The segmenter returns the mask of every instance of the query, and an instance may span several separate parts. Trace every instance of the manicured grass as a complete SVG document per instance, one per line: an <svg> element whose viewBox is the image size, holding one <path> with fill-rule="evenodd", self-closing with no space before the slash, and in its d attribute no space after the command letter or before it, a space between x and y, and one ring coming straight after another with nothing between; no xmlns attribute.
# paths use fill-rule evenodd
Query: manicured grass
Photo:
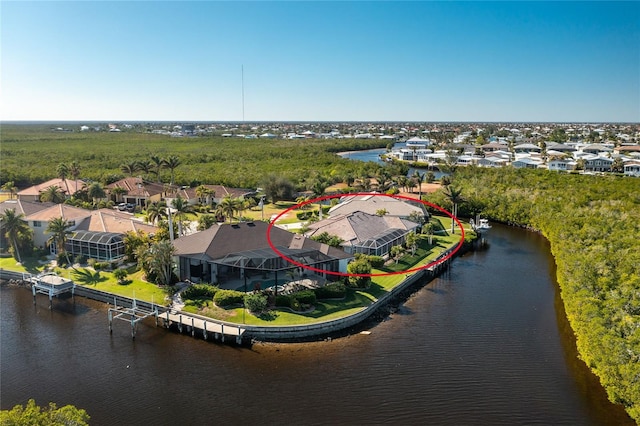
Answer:
<svg viewBox="0 0 640 426"><path fill-rule="evenodd" d="M19 265L16 260L12 257L6 257L0 258L0 268L11 271L24 272L28 272L34 274L41 273L44 269L45 265L39 263L38 259L32 258L27 258L23 259L23 263Z"/></svg>
<svg viewBox="0 0 640 426"><path fill-rule="evenodd" d="M153 302L160 305L167 305L169 301L165 300L167 294L165 290L154 284L142 280L143 272L141 271L129 275L128 279L132 281L127 284L119 284L113 273L109 272L100 271L101 281L95 284L86 284L86 287L119 295L149 302ZM85 285L78 283L76 280L76 284Z"/></svg>

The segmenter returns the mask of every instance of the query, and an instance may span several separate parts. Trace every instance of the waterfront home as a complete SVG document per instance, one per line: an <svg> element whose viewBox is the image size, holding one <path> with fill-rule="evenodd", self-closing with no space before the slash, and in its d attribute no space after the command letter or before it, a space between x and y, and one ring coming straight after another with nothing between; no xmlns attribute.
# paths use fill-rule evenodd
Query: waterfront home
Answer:
<svg viewBox="0 0 640 426"><path fill-rule="evenodd" d="M319 235L325 232L330 235L340 237L343 241L341 245L344 251L351 254L360 253L387 257L393 246L404 244L407 234L418 230L419 224L409 220L394 216L381 216L358 211L342 215L335 215L308 225L309 229L304 235L310 238Z"/></svg>
<svg viewBox="0 0 640 426"><path fill-rule="evenodd" d="M640 161L638 160L630 160L624 163L624 174L628 176L633 176L640 177Z"/></svg>
<svg viewBox="0 0 640 426"><path fill-rule="evenodd" d="M269 224L259 221L215 225L206 230L176 239L173 243L175 250L175 262L178 266L178 275L181 280L190 280L196 282L206 282L227 285L235 283L241 286L246 278L251 283L256 280L273 280L284 279L287 271L293 270L311 275L317 275L324 279L332 279L333 275L323 273L303 272L294 264L285 259L270 246L269 241L282 254L299 263L326 271L346 273L347 262L354 257L339 249L312 240L303 236L275 227L268 231Z"/></svg>
<svg viewBox="0 0 640 426"><path fill-rule="evenodd" d="M400 198L395 198L391 196L373 195L349 195L341 198L339 204L332 207L329 211L329 217L340 215L347 215L359 211L374 215L384 211L386 216L398 217L407 219L413 215L422 218L427 217L427 213L423 204L419 202L413 202Z"/></svg>
<svg viewBox="0 0 640 426"><path fill-rule="evenodd" d="M535 169L540 167L542 163L540 160L534 159L530 157L522 157L511 163L511 165L515 168L526 168Z"/></svg>
<svg viewBox="0 0 640 426"><path fill-rule="evenodd" d="M577 162L571 159L561 158L555 158L547 162L548 170L553 171L570 171L576 169Z"/></svg>
<svg viewBox="0 0 640 426"><path fill-rule="evenodd" d="M115 203L125 202L144 208L151 202L155 202L159 201L168 193L176 189L176 187L172 187L166 186L160 183L150 182L146 181L140 177L126 177L111 184L107 185L106 189ZM122 192L119 196L118 192Z"/></svg>
<svg viewBox="0 0 640 426"><path fill-rule="evenodd" d="M113 256L121 257L125 252L102 251L88 252L73 251L75 246L80 251L83 244L74 245L73 240L98 242L103 240L104 234L115 234L120 235L120 239L127 231L143 231L149 233L154 233L158 230L155 226L142 222L130 214L108 209L88 210L64 204L55 204L47 208L25 216L25 220L33 232L33 242L36 247L47 248L47 241L51 235L45 232L50 222L55 219L60 218L64 219L68 224L71 232L67 249L74 255L81 254L101 260L114 260ZM48 247L51 253L58 252L54 244ZM109 235L109 240L113 240L113 235Z"/></svg>
<svg viewBox="0 0 640 426"><path fill-rule="evenodd" d="M77 192L85 187L85 183L81 180L65 179L55 178L40 184L29 187L17 192L18 199L25 201L40 201L41 194L51 187L57 186L64 194L66 198L69 198Z"/></svg>
<svg viewBox="0 0 640 426"><path fill-rule="evenodd" d="M586 157L584 159L584 170L588 172L610 172L613 163L613 159L606 157L598 155Z"/></svg>

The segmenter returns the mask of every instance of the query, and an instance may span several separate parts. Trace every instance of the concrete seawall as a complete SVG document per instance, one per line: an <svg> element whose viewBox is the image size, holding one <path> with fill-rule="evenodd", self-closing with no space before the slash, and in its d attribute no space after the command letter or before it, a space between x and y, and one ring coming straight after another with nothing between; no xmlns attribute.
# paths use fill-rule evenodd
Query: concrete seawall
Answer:
<svg viewBox="0 0 640 426"><path fill-rule="evenodd" d="M222 321L190 313L179 311L174 313L184 316L217 324L230 329L243 328L242 340L245 344L253 340L262 341L289 341L324 336L339 332L357 325L368 319L383 307L400 298L401 294L420 282L433 279L450 263L451 259L447 260L430 268L418 271L407 275L401 283L367 307L347 317L313 324L292 326L255 326ZM133 299L123 296L116 295L80 285L75 285L75 295L106 303L110 305L131 308L134 304ZM159 314L166 314L169 309L165 306L135 299L137 307L149 310L157 309ZM9 280L23 280L25 274L0 269L0 279ZM453 248L441 254L443 258L451 252Z"/></svg>

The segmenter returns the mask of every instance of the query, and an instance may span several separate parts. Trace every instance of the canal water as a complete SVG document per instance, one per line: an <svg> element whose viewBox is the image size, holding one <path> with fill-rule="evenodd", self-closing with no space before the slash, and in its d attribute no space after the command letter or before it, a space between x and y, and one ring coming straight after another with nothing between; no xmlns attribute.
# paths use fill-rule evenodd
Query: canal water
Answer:
<svg viewBox="0 0 640 426"><path fill-rule="evenodd" d="M546 241L535 233L496 225L487 235L488 247L457 258L446 273L417 290L384 321L370 325L370 333L305 344L255 344L249 348L204 341L154 327L153 323L141 325L133 342L126 322L115 323L113 335L108 334L107 306L84 299L55 301L51 312L46 297L40 295L34 307L29 290L4 286L1 291L1 406L4 410L34 397L38 403L74 404L87 410L96 425L116 424L123 425L295 424L512 425L618 425L633 424L620 407L610 404L597 380L577 358L574 342L565 318L554 277L554 264Z"/></svg>
<svg viewBox="0 0 640 426"><path fill-rule="evenodd" d="M340 157L358 161L382 163L380 155L385 154L387 152L386 148L381 148L379 149L375 149L354 151L339 153ZM421 175L430 171L433 173L436 179L440 179L446 173L436 170L417 169L410 166L407 176L412 176L417 170ZM401 148L405 146L404 142L394 144L394 148Z"/></svg>

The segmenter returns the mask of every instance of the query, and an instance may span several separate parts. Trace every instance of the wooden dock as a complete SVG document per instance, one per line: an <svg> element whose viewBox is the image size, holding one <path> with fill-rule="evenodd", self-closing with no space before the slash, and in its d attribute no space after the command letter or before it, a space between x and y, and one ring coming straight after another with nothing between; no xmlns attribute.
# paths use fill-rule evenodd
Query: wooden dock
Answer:
<svg viewBox="0 0 640 426"><path fill-rule="evenodd" d="M212 336L217 340L225 341L225 336L235 338L237 344L241 344L245 329L239 326L226 324L219 322L208 320L188 314L180 312L173 313L168 311L157 316L157 319L162 320L166 328L172 324L176 325L181 333L185 329L195 337L196 330L200 332L205 340Z"/></svg>

